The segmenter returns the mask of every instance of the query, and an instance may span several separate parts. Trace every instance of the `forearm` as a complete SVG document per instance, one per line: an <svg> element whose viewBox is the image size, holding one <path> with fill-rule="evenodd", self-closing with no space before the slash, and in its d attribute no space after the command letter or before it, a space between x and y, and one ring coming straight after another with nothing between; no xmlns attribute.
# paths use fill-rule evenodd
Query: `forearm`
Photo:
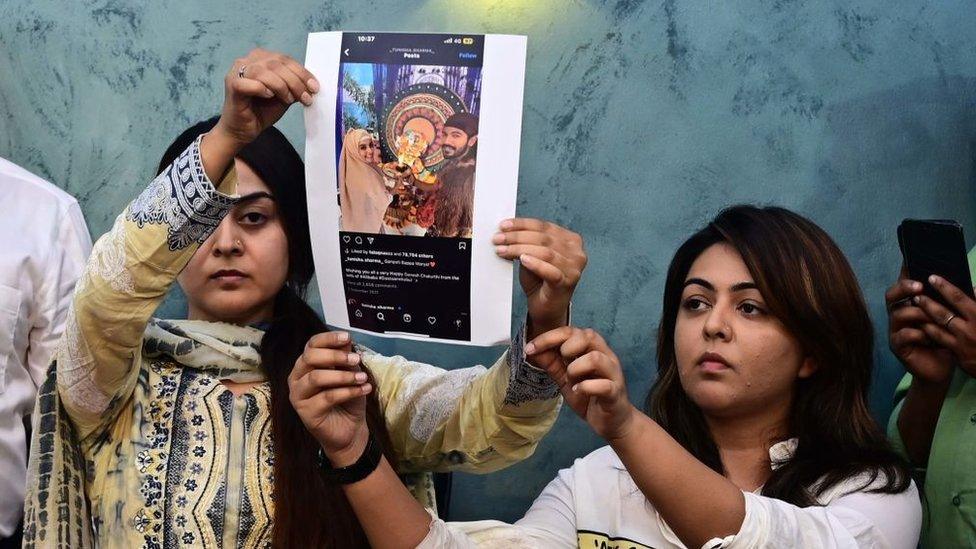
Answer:
<svg viewBox="0 0 976 549"><path fill-rule="evenodd" d="M906 453L913 464L923 468L927 463L936 427L941 410L942 404L949 387L949 381L942 383L930 383L915 378L906 394L897 422L898 431L904 445Z"/></svg>
<svg viewBox="0 0 976 549"><path fill-rule="evenodd" d="M110 403L124 401L118 398L134 387L133 358L137 356L145 326L191 256L233 204L233 199L220 192L236 191L235 179L229 176L217 187L203 174L199 145L195 143L141 193L116 220L112 230L99 239L75 290L66 322L64 338L57 360L59 389L65 400L66 408L84 435L111 416Z"/></svg>
<svg viewBox="0 0 976 549"><path fill-rule="evenodd" d="M467 472L486 473L503 468L530 455L544 434L548 432L557 417L560 403L558 388L544 372L533 368L524 362L522 335L513 340L512 348L487 369L480 366L446 371L430 365L366 352L362 358L376 378L379 397L401 472L462 470Z"/></svg>
<svg viewBox="0 0 976 549"><path fill-rule="evenodd" d="M569 307L567 307L564 312L550 316L534 315L530 312L527 316L526 327L526 339L530 341L540 335L552 330L569 324Z"/></svg>
<svg viewBox="0 0 976 549"><path fill-rule="evenodd" d="M696 459L655 422L634 409L634 425L624 436L609 441L638 487L687 547L697 547L714 538L721 538L738 533L745 517L745 501L742 492L731 482Z"/></svg>
<svg viewBox="0 0 976 549"><path fill-rule="evenodd" d="M211 131L204 135L200 145L201 160L205 171L208 178L214 181L219 181L230 167L239 151L245 145L227 134L218 123Z"/></svg>
<svg viewBox="0 0 976 549"><path fill-rule="evenodd" d="M413 497L401 481L386 459L382 458L377 468L365 478L357 482L343 485L344 492L370 542L371 547L382 549L413 549L422 542L429 532L431 517L423 507ZM362 438L344 452L328 456L335 467L348 466L355 462L365 449L366 439Z"/></svg>

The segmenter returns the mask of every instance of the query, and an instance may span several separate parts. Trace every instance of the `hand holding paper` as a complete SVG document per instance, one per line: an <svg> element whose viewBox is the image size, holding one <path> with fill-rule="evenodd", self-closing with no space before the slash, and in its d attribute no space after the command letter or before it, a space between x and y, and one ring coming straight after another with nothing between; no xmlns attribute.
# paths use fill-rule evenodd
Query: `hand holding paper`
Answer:
<svg viewBox="0 0 976 549"><path fill-rule="evenodd" d="M251 51L247 56L235 60L224 79L225 95L220 118L216 126L208 133L201 146L201 155L207 176L215 180L219 178L241 148L251 142L263 131L278 121L292 103L299 101L310 106L314 94L319 90L319 83L306 69L290 57L258 48Z"/></svg>
<svg viewBox="0 0 976 549"><path fill-rule="evenodd" d="M539 334L564 325L568 322L567 314L572 295L587 263L583 240L580 235L553 223L532 218L516 218L502 222L499 232L492 238L498 256L510 260L520 259L519 281L528 299L528 337L532 338Z"/></svg>

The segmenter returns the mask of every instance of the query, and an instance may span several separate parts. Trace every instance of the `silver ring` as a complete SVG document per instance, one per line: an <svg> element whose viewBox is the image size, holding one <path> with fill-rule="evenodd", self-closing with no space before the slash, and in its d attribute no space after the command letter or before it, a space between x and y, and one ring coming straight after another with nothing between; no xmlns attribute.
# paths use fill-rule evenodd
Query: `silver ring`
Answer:
<svg viewBox="0 0 976 549"><path fill-rule="evenodd" d="M240 78L244 78L245 71L247 67L247 65L243 65L239 68L238 73L238 77Z"/></svg>
<svg viewBox="0 0 976 549"><path fill-rule="evenodd" d="M950 313L950 314L946 319L943 324L944 327L947 331L949 328L949 326L951 322L957 316L953 313Z"/></svg>

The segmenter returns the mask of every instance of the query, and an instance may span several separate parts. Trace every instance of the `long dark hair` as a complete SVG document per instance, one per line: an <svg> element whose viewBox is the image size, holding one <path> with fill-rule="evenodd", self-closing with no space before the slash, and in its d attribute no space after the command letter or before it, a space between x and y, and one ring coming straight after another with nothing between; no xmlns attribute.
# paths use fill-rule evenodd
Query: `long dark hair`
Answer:
<svg viewBox="0 0 976 549"><path fill-rule="evenodd" d="M671 261L667 276L657 350L659 377L646 399L646 411L695 457L722 475L725 470L703 415L681 386L677 370L674 335L683 286L691 266L701 253L718 242L732 245L740 254L770 310L800 343L804 353L814 359L818 367L811 377L798 380L789 420L789 436L799 439L794 456L774 469L761 493L800 506L817 505L816 497L845 479L866 473L864 488L883 478L871 492L898 493L907 489L910 481L908 465L889 447L884 435L870 414L867 402L873 363L873 328L855 275L840 249L821 228L801 216L783 208L740 205L723 210L713 221L682 244Z"/></svg>
<svg viewBox="0 0 976 549"><path fill-rule="evenodd" d="M272 437L274 442L274 500L275 504L273 542L275 547L311 547L342 548L369 547L366 537L341 488L324 482L316 462L318 443L305 428L290 402L287 378L309 338L314 334L327 331L327 327L305 300L307 289L314 272L308 223L304 168L301 158L283 134L271 126L238 153L238 158L246 163L272 191L287 236L289 264L286 282L275 298L273 322L263 337L261 347L262 367L271 385ZM388 460L395 466L396 461L377 397L377 390L367 396L366 418L370 431L379 441ZM219 119L215 117L190 127L172 143L161 159L158 172L162 171L200 135L211 130ZM375 380L364 364L364 368L375 388Z"/></svg>

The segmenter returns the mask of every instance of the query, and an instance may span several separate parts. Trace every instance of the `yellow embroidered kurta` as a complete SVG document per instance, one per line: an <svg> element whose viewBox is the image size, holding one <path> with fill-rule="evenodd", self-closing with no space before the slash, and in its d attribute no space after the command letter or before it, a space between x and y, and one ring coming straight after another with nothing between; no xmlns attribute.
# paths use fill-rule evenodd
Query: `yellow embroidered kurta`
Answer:
<svg viewBox="0 0 976 549"><path fill-rule="evenodd" d="M201 164L198 139L121 214L110 231L96 243L87 269L77 287L57 365L58 392L77 433L87 468L85 488L99 547L263 547L269 545L273 523L273 451L270 420L270 390L266 383L237 398L220 382L235 365L255 360L257 350L245 342L260 339L260 330L212 323L150 322L151 316L182 268L233 205L237 178L232 171L217 188L208 180ZM364 361L376 375L378 395L404 473L436 470L493 471L529 456L556 419L559 403L557 389L543 373L524 362L520 339L492 366L448 371L398 358L364 352ZM147 327L185 329L193 332L166 355L155 342L147 354ZM197 362L212 354L214 363L185 367L175 358L191 348Z"/></svg>

